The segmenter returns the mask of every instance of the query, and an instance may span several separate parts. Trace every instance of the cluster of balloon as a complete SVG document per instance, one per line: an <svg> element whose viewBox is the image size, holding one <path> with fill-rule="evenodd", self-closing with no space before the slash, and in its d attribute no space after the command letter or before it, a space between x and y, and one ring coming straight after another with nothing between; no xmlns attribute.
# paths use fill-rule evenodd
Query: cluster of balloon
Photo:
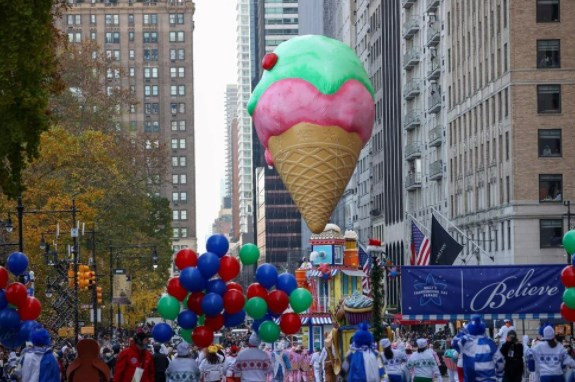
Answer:
<svg viewBox="0 0 575 382"><path fill-rule="evenodd" d="M571 258L572 264L566 266L561 273L561 280L566 289L565 290L563 296L563 302L560 308L560 312L563 318L568 321L575 322L575 256L572 255L575 254L575 230L571 230L565 234L562 241L564 249Z"/></svg>
<svg viewBox="0 0 575 382"><path fill-rule="evenodd" d="M325 280L329 280L331 276L331 270L329 264L325 263L323 263L318 266L318 270L322 273L322 278Z"/></svg>
<svg viewBox="0 0 575 382"><path fill-rule="evenodd" d="M292 274L286 273L278 275L277 269L273 265L266 263L259 266L256 271L256 283L252 283L247 290L247 302L245 306L246 313L254 319L252 329L257 332L262 341L272 343L278 339L281 331L286 335L296 334L301 327L301 320L299 314L308 309L312 303L312 296L308 290L303 288L298 288L296 280ZM275 322L279 317L279 325Z"/></svg>
<svg viewBox="0 0 575 382"><path fill-rule="evenodd" d="M246 314L244 307L246 300L241 285L232 281L240 272L240 262L234 257L227 255L229 244L225 236L217 234L208 238L206 246L207 252L199 256L192 249L183 249L176 253L174 260L176 266L180 271L180 276L169 279L167 283L167 293L158 300L157 310L162 318L176 322L179 327L179 334L186 342L195 344L200 347L207 347L213 342L214 334L224 326L230 328L238 326L244 323ZM257 263L259 256L258 247L252 244L245 244L240 250L240 258L244 266ZM159 323L154 326L152 333L155 340L159 342L168 342L174 334L172 326L166 323Z"/></svg>
<svg viewBox="0 0 575 382"><path fill-rule="evenodd" d="M5 347L12 349L17 348L25 344L28 339L31 332L43 327L35 320L40 316L42 308L40 301L34 297L28 295L27 288L22 284L18 282L10 282L9 272L17 277L25 273L28 266L28 259L26 255L20 252L14 252L8 258L6 264L6 268L0 266L0 343Z"/></svg>

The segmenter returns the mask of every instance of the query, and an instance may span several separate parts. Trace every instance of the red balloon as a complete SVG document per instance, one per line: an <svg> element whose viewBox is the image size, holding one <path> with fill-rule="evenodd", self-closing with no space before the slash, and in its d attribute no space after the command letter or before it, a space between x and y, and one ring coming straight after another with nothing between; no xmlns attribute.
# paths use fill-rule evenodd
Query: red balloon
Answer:
<svg viewBox="0 0 575 382"><path fill-rule="evenodd" d="M21 320L36 320L40 316L42 308L40 301L36 297L29 296L24 304L19 307L18 311L20 315Z"/></svg>
<svg viewBox="0 0 575 382"><path fill-rule="evenodd" d="M560 312L563 318L568 321L575 322L575 309L572 309L566 306L565 303L562 303L560 308Z"/></svg>
<svg viewBox="0 0 575 382"><path fill-rule="evenodd" d="M26 303L28 295L27 294L27 288L21 283L16 282L10 284L6 289L6 297L7 301L11 304L19 307Z"/></svg>
<svg viewBox="0 0 575 382"><path fill-rule="evenodd" d="M239 274L240 270L240 264L238 260L234 257L227 255L220 258L220 265L219 274L221 279L226 282L233 279Z"/></svg>
<svg viewBox="0 0 575 382"><path fill-rule="evenodd" d="M201 305L202 300L204 296L204 292L194 292L189 295L187 305L188 303L188 308L199 316L203 314L203 311Z"/></svg>
<svg viewBox="0 0 575 382"><path fill-rule="evenodd" d="M568 266L564 267L561 273L561 280L564 286L568 288L575 287L575 267L571 265L566 265Z"/></svg>
<svg viewBox="0 0 575 382"><path fill-rule="evenodd" d="M251 284L250 284L247 290L247 299L249 299L253 297L260 297L266 300L268 293L265 287L264 287L258 283L253 283Z"/></svg>
<svg viewBox="0 0 575 382"><path fill-rule="evenodd" d="M226 313L231 314L237 313L241 311L245 304L245 298L241 291L235 290L229 290L224 294L223 299L224 306Z"/></svg>
<svg viewBox="0 0 575 382"><path fill-rule="evenodd" d="M214 316L205 318L205 326L214 331L215 332L219 331L224 325L224 318L222 314L221 314Z"/></svg>
<svg viewBox="0 0 575 382"><path fill-rule="evenodd" d="M181 286L179 279L179 277L174 277L170 279L169 280L167 284L167 290L168 294L176 298L180 301L184 300L188 293L188 292L185 288Z"/></svg>
<svg viewBox="0 0 575 382"><path fill-rule="evenodd" d="M301 320L298 314L294 313L286 313L281 316L280 321L280 327L282 332L287 335L291 335L296 333L300 330L301 326Z"/></svg>
<svg viewBox="0 0 575 382"><path fill-rule="evenodd" d="M282 314L287 308L289 304L289 299L288 295L284 292L280 290L275 290L270 292L266 299L268 305L268 309L273 313L278 314Z"/></svg>
<svg viewBox="0 0 575 382"><path fill-rule="evenodd" d="M175 263L179 270L182 270L190 266L196 266L198 257L196 252L189 248L185 248L178 251L175 256Z"/></svg>
<svg viewBox="0 0 575 382"><path fill-rule="evenodd" d="M0 266L0 289L5 289L8 284L9 278L9 274L6 268Z"/></svg>
<svg viewBox="0 0 575 382"><path fill-rule="evenodd" d="M242 293L243 293L243 287L238 283L234 282L230 282L226 284L227 288L227 292L228 291L233 289L238 290Z"/></svg>
<svg viewBox="0 0 575 382"><path fill-rule="evenodd" d="M198 326L193 330L192 337L193 343L197 346L201 348L205 348L212 344L214 338L214 334L212 330L205 326Z"/></svg>

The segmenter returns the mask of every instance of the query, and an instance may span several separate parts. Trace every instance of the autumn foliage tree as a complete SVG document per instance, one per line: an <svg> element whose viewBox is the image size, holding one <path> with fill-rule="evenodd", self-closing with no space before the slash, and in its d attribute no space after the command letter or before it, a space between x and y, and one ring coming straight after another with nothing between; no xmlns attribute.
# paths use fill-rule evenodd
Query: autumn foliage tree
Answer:
<svg viewBox="0 0 575 382"><path fill-rule="evenodd" d="M122 266L128 269L135 280L142 279L149 290L160 290L167 276L166 272L171 261L171 212L168 200L157 196L165 178L168 157L165 146L156 143L158 138L132 131L123 122L124 115L135 102L124 81L123 70L101 52L100 48L91 42L61 46L58 55L65 90L52 98L50 103L55 125L41 135L37 158L29 163L21 178L27 191L21 195L27 210L65 210L70 208L72 199L76 200L79 212L78 217L89 228L96 226L98 270L108 270L108 245L152 243L158 246L159 266L154 272L149 248L141 251L141 259L122 262ZM59 238L50 237L62 257L66 252L66 245L70 243L69 230L73 225L69 214L25 215L25 251L31 258L31 263L37 274L49 273L37 244L43 232L53 231L57 223L62 233ZM80 258L85 264L91 254L87 247L87 237L80 237ZM0 198L0 211L14 210L15 204L4 196ZM139 295L143 290L134 288L134 301L149 301ZM39 298L44 298L43 283L36 286ZM108 277L100 277L100 286L108 288ZM87 302L91 296L81 297Z"/></svg>

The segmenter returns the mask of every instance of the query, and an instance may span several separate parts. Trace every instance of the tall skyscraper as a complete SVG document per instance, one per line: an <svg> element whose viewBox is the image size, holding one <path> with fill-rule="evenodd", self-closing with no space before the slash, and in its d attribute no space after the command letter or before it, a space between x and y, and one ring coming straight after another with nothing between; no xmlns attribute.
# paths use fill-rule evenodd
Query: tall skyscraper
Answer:
<svg viewBox="0 0 575 382"><path fill-rule="evenodd" d="M232 218L230 238L233 242L239 240L239 204L239 196L237 192L237 173L239 169L237 167L237 158L238 154L237 149L237 115L238 89L237 85L230 85L226 86L225 101L226 124L225 131L226 155L224 193L224 205L226 205L226 197L229 202L229 206L225 207L230 210Z"/></svg>
<svg viewBox="0 0 575 382"><path fill-rule="evenodd" d="M173 213L173 246L175 250L185 247L196 247L196 235L194 125L193 55L194 3L190 0L135 1L131 0L68 0L69 7L63 18L56 24L67 36L70 43L78 43L86 39L96 41L108 55L126 70L127 76L120 78L113 76L107 79L109 86L120 84L135 95L138 103L131 111L123 116L123 123L133 131L144 132L150 136L149 146L151 150L162 142L170 148L170 173L166 183L160 187L159 194L169 199Z"/></svg>

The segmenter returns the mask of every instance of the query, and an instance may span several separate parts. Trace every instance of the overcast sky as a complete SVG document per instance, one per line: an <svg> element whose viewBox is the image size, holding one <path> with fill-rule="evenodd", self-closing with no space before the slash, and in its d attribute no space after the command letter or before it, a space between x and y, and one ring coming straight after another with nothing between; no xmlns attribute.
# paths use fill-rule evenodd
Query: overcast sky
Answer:
<svg viewBox="0 0 575 382"><path fill-rule="evenodd" d="M194 47L195 107L196 193L198 251L205 252L205 242L211 231L211 226L218 213L221 204L222 182L224 175L225 154L224 135L225 127L224 98L226 85L237 83L236 66L236 0L195 0L196 6L195 16Z"/></svg>

